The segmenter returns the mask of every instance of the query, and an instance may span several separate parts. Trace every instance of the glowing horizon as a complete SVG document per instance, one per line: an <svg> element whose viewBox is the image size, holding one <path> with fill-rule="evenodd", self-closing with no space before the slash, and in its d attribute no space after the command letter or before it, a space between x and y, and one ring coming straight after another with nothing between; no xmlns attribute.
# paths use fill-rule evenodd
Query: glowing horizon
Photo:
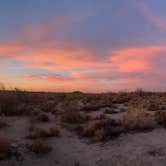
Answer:
<svg viewBox="0 0 166 166"><path fill-rule="evenodd" d="M3 83L8 89L16 87L22 89L37 91L73 91L96 92L102 92L126 90L134 90L138 88L151 91L166 91L166 54L166 20L166 10L165 12L166 2L159 0L157 2L154 0L149 1L141 0L120 0L116 1L104 0L102 1L98 0L86 1L76 0L63 1L51 0L40 0L23 2L20 0L6 0L0 3L0 21L1 25L0 34L0 83Z"/></svg>

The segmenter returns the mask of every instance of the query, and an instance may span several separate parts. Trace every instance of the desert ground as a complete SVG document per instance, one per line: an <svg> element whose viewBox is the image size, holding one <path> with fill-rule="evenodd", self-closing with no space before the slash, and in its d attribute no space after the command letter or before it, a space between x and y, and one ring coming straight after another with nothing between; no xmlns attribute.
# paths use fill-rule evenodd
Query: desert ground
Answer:
<svg viewBox="0 0 166 166"><path fill-rule="evenodd" d="M0 93L0 166L76 166L166 166L166 160L166 93L154 92L146 92L139 90L132 92L107 93L93 94L79 92L63 93L30 92L22 91L17 89L13 91L1 90Z"/></svg>

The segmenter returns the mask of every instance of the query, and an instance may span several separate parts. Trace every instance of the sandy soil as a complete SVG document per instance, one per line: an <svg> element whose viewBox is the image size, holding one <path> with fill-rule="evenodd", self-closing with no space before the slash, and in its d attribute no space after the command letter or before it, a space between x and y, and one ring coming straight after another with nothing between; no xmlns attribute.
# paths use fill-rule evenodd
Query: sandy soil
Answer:
<svg viewBox="0 0 166 166"><path fill-rule="evenodd" d="M74 134L70 132L64 128L61 129L61 136L58 138L51 138L47 139L48 144L52 146L53 150L49 153L39 157L28 151L25 147L29 140L25 138L28 134L27 127L28 129L28 119L25 117L11 117L6 119L11 125L8 127L0 130L0 135L9 138L12 142L13 146L20 150L19 151L21 158L22 159L18 159L14 157L0 162L0 166L56 166L54 165L61 166L119 166L165 166L166 160L166 140L165 142L166 134L165 129L158 128L150 132L142 133L135 133L122 135L118 138L110 141L106 143L87 144L85 140L79 138ZM38 126L47 127L54 124L56 120L52 118L51 122L38 124Z"/></svg>

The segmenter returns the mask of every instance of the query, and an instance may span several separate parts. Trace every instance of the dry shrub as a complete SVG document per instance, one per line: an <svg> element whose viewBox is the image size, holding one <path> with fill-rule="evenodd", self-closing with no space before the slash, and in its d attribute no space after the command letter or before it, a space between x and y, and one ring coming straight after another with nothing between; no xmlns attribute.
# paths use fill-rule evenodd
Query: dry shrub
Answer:
<svg viewBox="0 0 166 166"><path fill-rule="evenodd" d="M33 124L31 127L30 125L29 131L31 131L31 134L27 137L31 139L44 138L52 137L56 136L55 137L60 135L60 129L59 131L58 127L54 126L49 128L48 130L34 126Z"/></svg>
<svg viewBox="0 0 166 166"><path fill-rule="evenodd" d="M8 139L0 137L0 160L2 160L8 157L9 157L10 153L10 143Z"/></svg>
<svg viewBox="0 0 166 166"><path fill-rule="evenodd" d="M8 124L3 117L0 117L0 128L7 127L8 125Z"/></svg>
<svg viewBox="0 0 166 166"><path fill-rule="evenodd" d="M160 109L157 103L150 103L148 107L148 110L151 111L156 111Z"/></svg>
<svg viewBox="0 0 166 166"><path fill-rule="evenodd" d="M97 130L101 129L105 121L103 120L93 120L95 121L91 121L84 129L83 132L83 136L87 137L91 137L95 135L96 130Z"/></svg>
<svg viewBox="0 0 166 166"><path fill-rule="evenodd" d="M50 127L49 130L49 135L50 137L55 136L56 136L56 137L60 135L60 131L57 126L53 126L55 127Z"/></svg>
<svg viewBox="0 0 166 166"><path fill-rule="evenodd" d="M146 95L148 93L146 92L142 89L141 88L137 88L135 92L134 91L135 95L140 96L141 96L141 97Z"/></svg>
<svg viewBox="0 0 166 166"><path fill-rule="evenodd" d="M157 123L163 125L165 128L166 126L166 111L160 111L156 112L155 116Z"/></svg>
<svg viewBox="0 0 166 166"><path fill-rule="evenodd" d="M19 89L12 90L10 91L4 89L6 88L2 88L1 84L0 87L0 114L3 114L7 116L24 115L24 114L29 112L25 111L29 109L30 108L26 108L30 106L34 107L38 105L41 105L42 102L43 104L45 100L46 101L47 94L45 93L33 92L29 92L23 91ZM32 110L28 110L30 111Z"/></svg>
<svg viewBox="0 0 166 166"><path fill-rule="evenodd" d="M99 120L108 119L108 118L105 114L101 114L96 116L95 115L94 120Z"/></svg>
<svg viewBox="0 0 166 166"><path fill-rule="evenodd" d="M47 113L42 112L42 113L39 114L37 118L38 121L44 122L48 122L49 121L49 117Z"/></svg>
<svg viewBox="0 0 166 166"><path fill-rule="evenodd" d="M148 107L148 110L151 111L158 111L166 109L165 108L165 106L161 104L163 103L159 101L156 102L150 103Z"/></svg>
<svg viewBox="0 0 166 166"><path fill-rule="evenodd" d="M94 120L89 123L83 130L82 136L87 137L91 137L94 139L92 140L99 141L105 141L109 139L110 138L114 138L118 136L123 132L124 132L124 129L120 122L112 119L105 119L101 120Z"/></svg>
<svg viewBox="0 0 166 166"><path fill-rule="evenodd" d="M40 139L36 139L36 141L35 139L30 147L30 150L35 153L38 154L43 154L49 152L51 149L50 145L49 147L48 145L44 140Z"/></svg>
<svg viewBox="0 0 166 166"><path fill-rule="evenodd" d="M148 114L145 110L142 109L130 108L126 113L123 118L123 123L126 129L133 130L149 130L155 128L156 124L154 118Z"/></svg>
<svg viewBox="0 0 166 166"><path fill-rule="evenodd" d="M76 123L83 123L87 121L88 119L89 121L89 116L81 112L77 111L67 111L63 113L61 117L61 121L67 123L75 124Z"/></svg>
<svg viewBox="0 0 166 166"><path fill-rule="evenodd" d="M110 114L117 113L112 109L105 109L104 112L106 114Z"/></svg>
<svg viewBox="0 0 166 166"><path fill-rule="evenodd" d="M32 133L27 137L33 139L39 138L43 138L48 137L48 133L45 129L33 126L35 127L31 129L32 131Z"/></svg>
<svg viewBox="0 0 166 166"><path fill-rule="evenodd" d="M120 92L118 93L113 97L112 102L115 103L119 103L117 104L124 103L125 103L129 101L131 97L130 98L130 93L124 92Z"/></svg>
<svg viewBox="0 0 166 166"><path fill-rule="evenodd" d="M9 92L11 93L7 92L9 93L5 92L0 92L0 114L6 115L8 116L21 114L20 113L18 110L18 108L19 102L15 93Z"/></svg>
<svg viewBox="0 0 166 166"><path fill-rule="evenodd" d="M30 123L30 124L28 128L29 133L30 132L33 132L36 126L35 127L35 123L31 122Z"/></svg>

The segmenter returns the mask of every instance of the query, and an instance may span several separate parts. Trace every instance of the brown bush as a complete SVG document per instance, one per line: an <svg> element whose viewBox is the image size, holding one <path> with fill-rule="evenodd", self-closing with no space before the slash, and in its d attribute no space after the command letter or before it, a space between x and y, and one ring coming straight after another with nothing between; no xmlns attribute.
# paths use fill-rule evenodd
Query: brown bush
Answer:
<svg viewBox="0 0 166 166"><path fill-rule="evenodd" d="M83 132L83 136L87 137L91 137L95 135L96 130L97 130L101 129L104 123L104 121L102 120L95 120L91 122L84 128Z"/></svg>
<svg viewBox="0 0 166 166"><path fill-rule="evenodd" d="M48 122L49 121L49 117L48 114L43 112L44 113L40 113L37 118L38 121L44 122Z"/></svg>
<svg viewBox="0 0 166 166"><path fill-rule="evenodd" d="M0 114L3 115L11 116L12 115L16 115L20 114L20 113L18 109L19 102L15 93L0 92Z"/></svg>
<svg viewBox="0 0 166 166"><path fill-rule="evenodd" d="M166 126L166 111L160 111L156 112L155 116L157 123L163 125L165 128Z"/></svg>
<svg viewBox="0 0 166 166"><path fill-rule="evenodd" d="M28 137L28 138L33 139L41 138L45 138L49 136L48 132L44 129L42 128L37 127L33 126L35 127L31 129L32 131L32 132Z"/></svg>
<svg viewBox="0 0 166 166"><path fill-rule="evenodd" d="M32 144L30 146L30 150L35 153L38 154L43 154L49 152L51 149L50 145L49 147L48 145L44 140L40 139L35 139L37 140L34 140Z"/></svg>
<svg viewBox="0 0 166 166"><path fill-rule="evenodd" d="M31 132L29 136L27 137L31 139L43 138L52 137L61 135L60 134L60 130L55 126L51 127L47 130L42 128L37 127L34 125L35 126L30 126L32 127L28 130Z"/></svg>
<svg viewBox="0 0 166 166"><path fill-rule="evenodd" d="M81 112L77 111L67 111L63 113L61 117L61 121L67 123L75 124L76 123L83 123L87 121L88 119L89 121L89 116L88 116Z"/></svg>
<svg viewBox="0 0 166 166"><path fill-rule="evenodd" d="M50 127L49 130L49 135L50 137L55 136L59 136L60 135L60 131L57 126L53 126L55 127Z"/></svg>
<svg viewBox="0 0 166 166"><path fill-rule="evenodd" d="M130 108L126 113L123 118L123 123L125 127L126 128L130 130L150 130L154 128L155 128L156 124L155 121L152 116L149 115L146 111L142 109Z"/></svg>
<svg viewBox="0 0 166 166"><path fill-rule="evenodd" d="M95 120L90 122L83 130L82 136L87 137L91 137L94 139L92 140L99 141L105 141L111 138L114 138L118 136L123 132L124 132L124 129L122 125L118 121L110 119L105 119L101 120Z"/></svg>

